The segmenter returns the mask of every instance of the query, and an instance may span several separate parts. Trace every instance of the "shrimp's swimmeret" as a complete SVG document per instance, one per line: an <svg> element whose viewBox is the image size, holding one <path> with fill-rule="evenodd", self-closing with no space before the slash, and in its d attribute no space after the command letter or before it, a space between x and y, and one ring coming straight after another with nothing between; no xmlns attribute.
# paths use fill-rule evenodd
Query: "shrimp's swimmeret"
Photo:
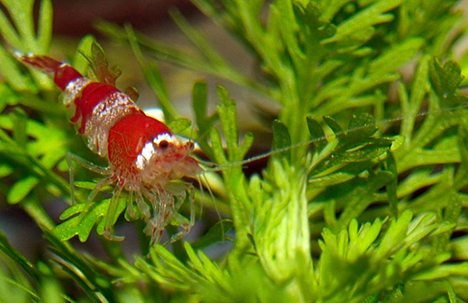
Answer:
<svg viewBox="0 0 468 303"><path fill-rule="evenodd" d="M112 228L117 209L118 199L122 190L128 191L127 214L135 216L134 207L135 202L143 220L147 222L146 233L151 236L152 243L159 242L165 228L171 220L178 222L183 229L170 240L175 241L190 231L194 223L193 196L190 192L191 185L184 183L173 185L171 181L187 176L194 177L201 172L200 164L190 155L194 147L193 142L176 137L164 123L145 114L128 95L120 91L110 83L94 82L83 76L70 65L45 56L16 54L21 61L45 73L52 74L56 84L64 93L64 105L74 113L71 122L78 125L78 132L87 138L88 145L91 150L109 161L109 167L104 170L110 174L107 178L99 182L94 195L105 185L115 184L115 189L105 221L104 235L109 239L118 240L113 234ZM187 198L190 202L191 213L189 221L178 214L179 207Z"/></svg>

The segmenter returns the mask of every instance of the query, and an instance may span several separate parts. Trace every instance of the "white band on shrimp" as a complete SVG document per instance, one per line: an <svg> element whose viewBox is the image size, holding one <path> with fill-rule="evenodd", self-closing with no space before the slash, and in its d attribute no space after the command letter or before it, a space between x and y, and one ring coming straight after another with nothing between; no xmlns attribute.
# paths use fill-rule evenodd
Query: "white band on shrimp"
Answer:
<svg viewBox="0 0 468 303"><path fill-rule="evenodd" d="M137 111L138 109L134 102L126 95L120 92L116 92L109 95L102 100L94 107L91 115L88 119L85 128L85 134L88 139L88 147L95 152L104 158L107 154L108 150L108 139L109 131L116 122L125 116Z"/></svg>
<svg viewBox="0 0 468 303"><path fill-rule="evenodd" d="M159 135L153 139L153 143L159 146L159 144L163 141L174 144L178 144L179 142L176 137L168 133L164 133Z"/></svg>
<svg viewBox="0 0 468 303"><path fill-rule="evenodd" d="M155 153L156 152L154 148L154 146L152 142L147 142L143 148L141 152L137 157L136 164L137 168L141 170L145 167L147 162L149 162L151 158Z"/></svg>
<svg viewBox="0 0 468 303"><path fill-rule="evenodd" d="M63 102L67 108L68 107L71 106L76 98L80 95L81 92L87 84L88 85L91 81L88 79L83 77L75 79L69 82L65 89L63 98Z"/></svg>
<svg viewBox="0 0 468 303"><path fill-rule="evenodd" d="M172 144L177 143L177 139L175 137L168 133L164 133L159 135L151 141L147 142L138 156L135 163L138 169L142 170L150 160L157 151L155 150L155 146L159 146L161 142L165 141Z"/></svg>

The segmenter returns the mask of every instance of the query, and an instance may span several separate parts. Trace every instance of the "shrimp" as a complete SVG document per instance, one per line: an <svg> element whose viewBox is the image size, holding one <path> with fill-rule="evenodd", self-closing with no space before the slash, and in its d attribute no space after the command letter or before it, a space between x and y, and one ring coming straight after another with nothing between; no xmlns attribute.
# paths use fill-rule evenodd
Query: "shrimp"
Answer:
<svg viewBox="0 0 468 303"><path fill-rule="evenodd" d="M86 137L89 148L100 156L107 159L109 164L107 168L100 168L76 156L71 157L93 171L106 175L105 179L98 182L89 199L93 199L103 186L115 184L113 195L105 219L104 236L110 240L121 240L124 238L114 235L113 226L116 220L117 210L122 191L128 191L127 214L135 216L134 204L138 209L142 218L146 223L145 233L151 237L151 243L158 243L167 225L175 221L183 230L172 236L171 242L178 240L190 231L195 222L193 186L183 182L177 183L171 182L186 177L196 177L202 170L197 160L190 155L195 146L192 141L182 139L174 135L164 123L145 114L128 95L120 91L114 86L112 81L94 82L81 74L69 64L57 61L49 57L30 54L15 53L19 60L27 65L53 76L55 84L64 92L63 103L74 114L70 121L78 126L78 133ZM190 200L190 222L177 212L185 200Z"/></svg>

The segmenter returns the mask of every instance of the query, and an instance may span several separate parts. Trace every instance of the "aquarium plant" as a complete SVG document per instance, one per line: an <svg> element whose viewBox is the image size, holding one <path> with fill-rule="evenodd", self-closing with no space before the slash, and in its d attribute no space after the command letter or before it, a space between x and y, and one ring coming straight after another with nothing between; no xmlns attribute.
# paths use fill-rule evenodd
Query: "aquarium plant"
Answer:
<svg viewBox="0 0 468 303"><path fill-rule="evenodd" d="M7 302L432 302L468 302L468 119L465 75L468 71L468 56L463 45L468 25L457 0L191 0L201 12L234 37L255 59L254 73L239 69L219 52L207 36L175 9L170 12L173 20L194 46L189 50L169 45L137 31L129 24L121 26L103 21L95 26L106 37L131 49L165 116L165 123L176 133L192 138L203 152L194 155L203 168L198 180L179 180L191 188L197 222L204 230L174 242L151 243L142 220L134 220L124 209L131 195L121 194L113 223L118 234L121 224L133 226L139 247L130 255L124 253L127 242L110 241L103 236L105 219L115 186L104 186L94 199L87 199L101 176L66 160L68 153L104 167L109 163L90 152L72 124L51 77L20 64L14 52L47 56L52 38L53 6L51 0L1 0L0 31L3 42L0 46L0 208L21 208L37 224L46 243L36 258L27 259L3 233L0 237L0 300ZM173 104L158 63L162 61L234 84L266 101L266 109L250 103L260 122L271 134L270 150L253 157L246 155L260 139L238 129L242 121L236 113L236 96L215 81L200 80L193 83L192 99L193 119L183 117ZM106 49L90 34L82 39L74 53L64 53L62 57L81 73L102 81L96 71L103 68L116 77L121 73L106 58ZM94 254L86 250L91 237L99 239L106 255ZM267 164L257 171L246 174L242 166L267 157ZM189 201L184 201L174 216L190 217ZM178 224L167 224L166 239L178 232ZM50 212L50 204L61 204L63 211L58 217ZM216 100L208 100L209 90L216 86ZM216 102L216 111L209 111L208 101ZM136 99L136 89L125 90ZM21 221L14 228L23 229Z"/></svg>

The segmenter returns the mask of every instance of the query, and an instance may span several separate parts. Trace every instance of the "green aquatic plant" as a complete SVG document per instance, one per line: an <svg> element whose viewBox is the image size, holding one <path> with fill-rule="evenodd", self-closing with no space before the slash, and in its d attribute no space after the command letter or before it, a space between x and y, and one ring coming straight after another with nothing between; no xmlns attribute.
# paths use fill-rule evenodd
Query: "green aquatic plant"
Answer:
<svg viewBox="0 0 468 303"><path fill-rule="evenodd" d="M140 255L128 259L119 243L101 239L108 256L101 258L78 250L72 237L86 243L95 226L97 234L103 235L103 217L107 212L109 186L92 202L85 197L96 185L96 175L83 170L76 171L76 201L55 222L43 207L52 196L67 204L71 196L65 157L70 150L82 157L100 162L89 152L69 122L50 78L25 68L10 54L12 49L46 55L51 39L52 1L41 0L37 23L33 18L34 0L1 0L0 31L4 44L0 46L0 149L1 203L23 208L40 228L49 245L38 261L31 262L10 245L5 235L0 237L0 296L1 300L60 302L377 302L468 302L468 238L467 234L468 130L467 98L459 89L465 85L468 55L453 59L454 50L466 35L466 21L456 9L457 1L437 0L253 0L191 0L208 17L236 37L258 62L256 78L237 69L218 52L206 36L192 25L176 10L170 12L175 22L191 41L195 50L184 51L155 40L131 28L102 22L96 27L110 38L127 45L133 52L157 98L173 131L195 137L205 155L221 169L218 175L207 169L204 185L213 184L213 198L206 191L196 190L196 201L226 217L215 222L204 213L200 218L208 227L205 233L192 241L178 241L170 247L150 244L141 224L134 222L141 242ZM235 102L226 88L218 85L216 113L208 113L208 83L200 80L193 85L193 122L181 116L171 100L158 65L158 59L220 78L261 95L279 109L267 126L274 134L268 163L262 171L248 177L241 168L254 140L252 133L239 133ZM94 38L87 35L69 61L83 73L90 71L88 59L93 57ZM208 248L218 243L233 243L232 248L219 259L210 258ZM126 196L123 196L118 214L123 213Z"/></svg>

